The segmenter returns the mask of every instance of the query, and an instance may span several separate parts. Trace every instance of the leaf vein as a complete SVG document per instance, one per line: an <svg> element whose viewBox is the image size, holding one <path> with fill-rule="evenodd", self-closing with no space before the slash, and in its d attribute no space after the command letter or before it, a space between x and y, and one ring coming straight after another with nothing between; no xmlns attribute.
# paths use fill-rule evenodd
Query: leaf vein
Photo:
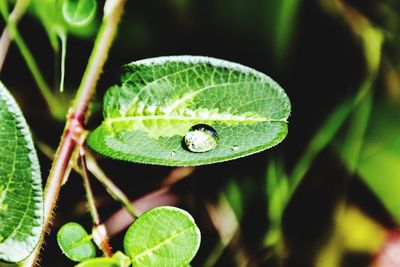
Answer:
<svg viewBox="0 0 400 267"><path fill-rule="evenodd" d="M133 257L132 258L132 262L138 262L140 258L142 258L150 254L154 251L158 249L168 242L171 241L181 235L190 230L195 228L194 224L182 230L177 232L169 237L165 239L156 245L150 248L149 248Z"/></svg>

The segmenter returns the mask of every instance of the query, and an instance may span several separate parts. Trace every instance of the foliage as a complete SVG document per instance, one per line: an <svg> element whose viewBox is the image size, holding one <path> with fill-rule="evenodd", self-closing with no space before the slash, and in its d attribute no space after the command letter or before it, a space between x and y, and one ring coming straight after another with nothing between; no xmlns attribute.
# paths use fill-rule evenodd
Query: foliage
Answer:
<svg viewBox="0 0 400 267"><path fill-rule="evenodd" d="M94 257L96 253L94 245L91 241L92 237L88 235L85 229L77 223L71 222L61 227L57 234L57 241L61 249L66 256L71 260L80 262Z"/></svg>
<svg viewBox="0 0 400 267"><path fill-rule="evenodd" d="M186 56L143 60L126 65L121 88L114 86L105 97L104 106L105 122L88 138L88 144L100 153L119 159L145 163L169 165L198 165L228 160L258 152L282 142L287 133L287 119L290 113L290 103L282 88L266 75L241 65L211 58ZM199 230L190 215L178 209L163 207L149 211L140 217L128 231L123 244L134 265L187 265L193 258L200 245ZM59 37L62 45L60 91L64 88L66 40L69 27L80 27L90 24L95 15L97 1L81 1L67 0L60 2L45 0L35 2L33 8L46 30L54 50L58 52L58 44L55 39ZM67 223L57 233L57 241L64 254L73 261L82 261L95 257L95 248L84 228L76 223ZM33 56L16 27L18 20L9 13L7 4L2 3L1 10L3 15L31 71L50 108L57 106ZM84 179L84 184L92 218L95 225L99 225L99 218L88 178L85 154L80 152L81 166L79 171ZM118 9L118 4L106 2L103 24L109 25L113 10ZM106 186L118 200L126 198L109 181ZM29 186L37 191L38 172L27 177ZM118 259L95 260L85 264L119 264ZM26 155L21 154L16 147L11 157L16 161L26 161ZM34 239L29 248L31 252L38 241L38 230L33 231L28 239ZM20 1L15 4L15 12L23 13L22 4L25 9L29 2ZM32 225L38 221L23 225L17 221L18 225L10 229L15 232L20 227L37 229ZM16 262L26 257L26 253L20 258L12 258L5 248L5 260ZM10 192L10 181L3 181L4 195ZM99 33L99 38L110 38L104 26ZM80 138L72 135L73 140L78 145L77 149L83 150ZM34 207L33 213L42 216L43 209ZM66 134L76 131L71 127L67 121ZM94 55L100 48L104 44L95 44ZM122 142L127 151L121 151L118 142ZM17 113L8 112L8 116L22 117ZM45 220L45 228L50 219L48 211ZM46 196L54 202L49 204L54 206L55 196ZM107 252L102 240L98 245ZM195 125L204 125L198 133ZM33 201L38 201L39 196L32 194ZM6 202L1 210L10 210ZM11 165L11 176L14 175L15 166ZM78 104L82 93L78 91L77 98ZM37 161L30 162L37 170ZM140 144L146 144L146 149L139 148ZM23 212L22 222L27 215ZM94 63L89 61L88 69ZM4 125L4 135L8 134ZM53 183L50 177L47 184ZM162 227L154 228L157 223ZM24 189L24 193L32 191ZM66 164L71 164L67 158Z"/></svg>
<svg viewBox="0 0 400 267"><path fill-rule="evenodd" d="M93 20L95 15L97 4L96 0L85 0L87 1L79 0L68 0L63 2L63 17L67 23L73 26L80 26L88 24Z"/></svg>
<svg viewBox="0 0 400 267"><path fill-rule="evenodd" d="M135 162L176 166L187 166L218 162L245 156L271 147L281 142L287 133L287 119L290 113L290 103L284 91L268 76L240 65L212 58L184 56L180 57L164 57L134 62L125 66L121 86L111 87L105 96L104 105L104 122L88 137L88 144L97 152L113 158ZM214 128L218 134L218 145L206 153L192 153L182 145L182 138L189 132L191 127L200 124L206 124Z"/></svg>
<svg viewBox="0 0 400 267"><path fill-rule="evenodd" d="M187 266L195 255L200 245L200 232L191 215L183 210L173 207L163 206L151 210L140 216L128 230L125 235L124 240L124 245L125 251L128 256L119 251L111 258L101 258L91 259L95 254L94 247L90 240L92 236L88 236L83 227L75 223L69 223L63 226L59 231L57 235L59 245L68 258L75 261L85 261L76 266L82 267L97 266L105 267L112 266L116 267L139 266Z"/></svg>
<svg viewBox="0 0 400 267"><path fill-rule="evenodd" d="M42 230L43 220L43 205L40 169L36 151L34 147L28 127L20 109L11 95L0 81L0 142L1 146L0 165L0 260L11 262L15 262L23 260L31 253L36 246Z"/></svg>
<svg viewBox="0 0 400 267"><path fill-rule="evenodd" d="M173 207L160 207L151 210L142 215L128 230L124 239L124 247L127 255L131 257L133 266L187 266L195 255L200 245L200 232L189 213Z"/></svg>
<svg viewBox="0 0 400 267"><path fill-rule="evenodd" d="M42 257L44 266L71 266L70 260L79 262L77 266L120 266L282 266L345 267L398 265L389 257L399 244L400 205L398 199L400 155L398 122L400 97L400 21L399 4L392 0L350 1L332 0L304 1L192 0L150 1L106 0L2 0L0 6L4 29L0 39L0 63L1 79L20 105L29 123L29 128L11 94L0 83L0 262L0 266L34 266ZM93 226L91 235L78 223L66 223L49 241L43 256L39 257L45 233L52 224L56 227L70 220ZM122 67L121 82L113 87L120 65L133 59L138 60ZM173 207L182 205L195 213L197 225L187 212ZM40 167L47 178L43 195L41 186ZM218 57L190 56L170 56L178 54L202 54ZM103 119L98 111L99 99L103 99ZM40 168L30 132L39 151ZM271 74L285 90L274 81L261 72ZM23 69L22 57L33 79ZM60 191L57 214L53 210ZM123 205L119 212L112 199ZM57 246L52 246L56 237L64 257ZM124 237L117 234L129 227ZM288 124L292 104L295 109ZM93 181L95 177L104 188ZM14 43L20 55L13 50Z"/></svg>

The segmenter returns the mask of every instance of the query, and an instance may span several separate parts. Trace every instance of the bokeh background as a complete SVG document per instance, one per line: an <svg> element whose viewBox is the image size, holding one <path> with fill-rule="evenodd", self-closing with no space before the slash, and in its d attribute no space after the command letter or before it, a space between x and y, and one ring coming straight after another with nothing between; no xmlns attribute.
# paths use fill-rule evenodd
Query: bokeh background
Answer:
<svg viewBox="0 0 400 267"><path fill-rule="evenodd" d="M87 129L93 129L101 120L101 99L107 88L119 81L120 66L135 60L166 55L206 55L240 63L269 75L285 89L292 103L292 114L289 120L289 133L286 139L276 147L255 155L229 162L202 167L177 169L119 162L98 157L99 163L118 186L144 210L152 205L173 204L187 209L195 218L202 232L202 244L192 266L272 266L317 267L400 266L400 235L397 231L400 219L400 2L395 0L160 0L131 1L127 3L118 33L102 75L92 107ZM93 39L100 21L103 1L99 1L98 17L86 31L68 36L65 93L57 92L59 77L59 53L55 53L40 22L32 9L20 22L19 28L50 84L54 84L54 92L63 102L65 113L78 86L93 44ZM56 119L51 116L16 46L12 45L0 77L17 99L31 128L38 148L44 181L52 164L46 153L56 148L64 125L63 117ZM63 186L51 235L47 238L42 266L73 266L71 262L63 256L55 241L56 232L65 222L78 221L90 231L91 221L86 209L84 189L79 175L72 173L67 183ZM120 207L93 178L93 185L102 220L114 226L111 241L114 250L122 249L123 230L130 220L119 211ZM155 197L147 195L161 188L166 181L173 181L173 185ZM389 256L397 252L397 259Z"/></svg>

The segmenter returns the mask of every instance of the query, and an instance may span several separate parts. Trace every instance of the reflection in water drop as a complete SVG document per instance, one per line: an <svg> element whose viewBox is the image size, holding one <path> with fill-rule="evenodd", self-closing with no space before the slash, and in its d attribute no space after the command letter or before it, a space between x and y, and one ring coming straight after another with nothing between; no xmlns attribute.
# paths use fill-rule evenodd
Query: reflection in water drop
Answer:
<svg viewBox="0 0 400 267"><path fill-rule="evenodd" d="M184 143L189 151L194 152L205 152L209 151L213 149L217 146L218 140L218 135L215 129L208 125L204 124L199 124L193 126L186 134L184 137Z"/></svg>
<svg viewBox="0 0 400 267"><path fill-rule="evenodd" d="M174 156L176 153L176 151L171 151L171 156Z"/></svg>
<svg viewBox="0 0 400 267"><path fill-rule="evenodd" d="M231 147L231 150L233 151L237 151L241 148L239 146L235 145Z"/></svg>

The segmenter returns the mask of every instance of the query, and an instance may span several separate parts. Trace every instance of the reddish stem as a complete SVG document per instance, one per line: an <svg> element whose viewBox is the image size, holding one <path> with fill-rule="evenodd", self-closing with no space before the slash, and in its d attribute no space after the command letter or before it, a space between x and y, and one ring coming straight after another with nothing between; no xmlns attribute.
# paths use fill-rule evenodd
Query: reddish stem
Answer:
<svg viewBox="0 0 400 267"><path fill-rule="evenodd" d="M81 146L84 138L84 122L87 118L87 110L105 62L121 16L126 0L106 0L103 21L96 39L95 44L86 69L65 126L63 136L60 142L47 182L45 189L44 210L45 215L43 232L38 245L35 251L25 262L25 266L35 266L37 262L43 242L44 234L48 231L51 221L58 195L65 176L68 175L69 166L73 153L76 148Z"/></svg>

